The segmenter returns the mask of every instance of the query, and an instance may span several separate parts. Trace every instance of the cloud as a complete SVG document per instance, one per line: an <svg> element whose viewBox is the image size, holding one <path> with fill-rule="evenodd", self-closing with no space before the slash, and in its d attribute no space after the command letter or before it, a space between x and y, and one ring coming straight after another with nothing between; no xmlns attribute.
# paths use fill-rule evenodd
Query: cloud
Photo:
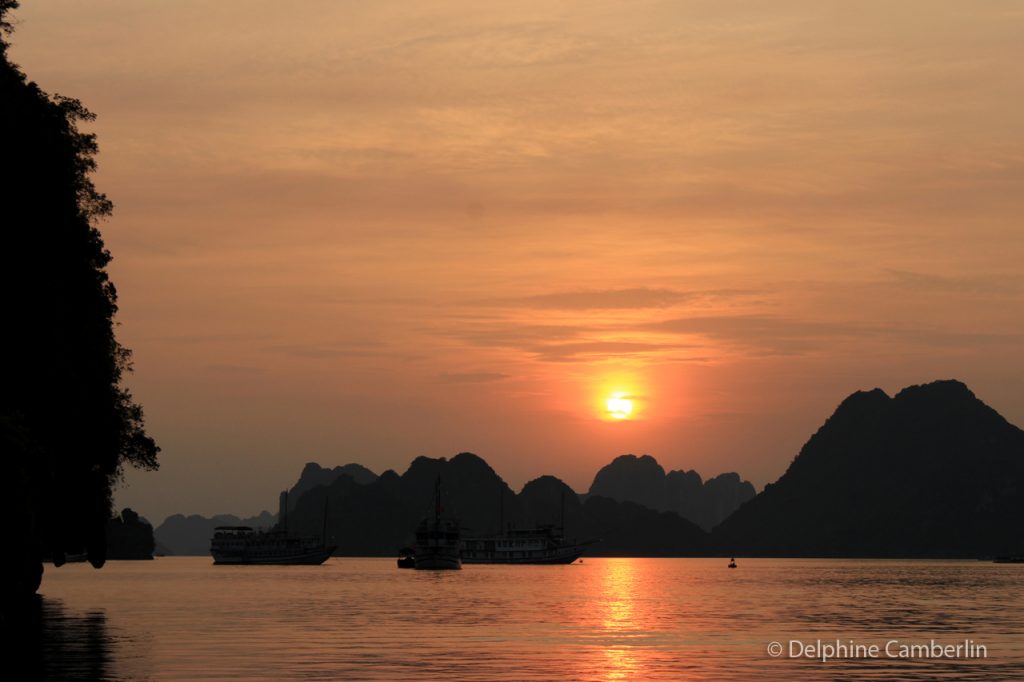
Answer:
<svg viewBox="0 0 1024 682"><path fill-rule="evenodd" d="M444 372L438 375L438 379L445 383L482 383L500 381L510 377L508 374L493 372Z"/></svg>
<svg viewBox="0 0 1024 682"><path fill-rule="evenodd" d="M264 350L271 353L300 358L307 358L311 359L372 357L394 355L393 351L379 345L367 345L360 343L338 343L332 344L296 343L265 346Z"/></svg>
<svg viewBox="0 0 1024 682"><path fill-rule="evenodd" d="M557 325L537 325L519 324L513 321L508 321L495 325L490 325L484 328L466 329L459 331L445 330L446 335L453 335L462 340L476 346L499 348L525 348L554 341L577 339L590 330L583 326Z"/></svg>
<svg viewBox="0 0 1024 682"><path fill-rule="evenodd" d="M849 339L864 341L871 339L894 340L913 345L948 348L957 347L971 348L976 346L1019 342L1023 335L1012 333L996 333L943 329L930 326L901 326L852 322L818 322L778 316L758 315L737 315L733 316L706 316L671 319L644 325L644 329L663 333L704 336L725 343L753 348L769 354L797 354L817 350L831 350L828 344Z"/></svg>
<svg viewBox="0 0 1024 682"><path fill-rule="evenodd" d="M659 343L624 341L586 341L577 343L562 343L538 345L527 350L541 360L549 362L565 362L592 361L610 358L618 358L632 356L648 356L665 352L684 349L691 346L678 343Z"/></svg>
<svg viewBox="0 0 1024 682"><path fill-rule="evenodd" d="M887 273L890 277L889 285L912 291L976 295L1019 295L1024 289L1020 276L995 275L977 276L949 276L894 269L888 269Z"/></svg>
<svg viewBox="0 0 1024 682"><path fill-rule="evenodd" d="M221 364L216 363L205 366L209 372L224 375L240 377L241 376L263 374L267 372L266 368L260 367L230 364Z"/></svg>
<svg viewBox="0 0 1024 682"><path fill-rule="evenodd" d="M492 299L483 303L492 305L544 309L581 310L664 308L691 301L706 294L706 292L688 291L681 291L665 288L636 287L630 288L560 292L530 296L499 299Z"/></svg>

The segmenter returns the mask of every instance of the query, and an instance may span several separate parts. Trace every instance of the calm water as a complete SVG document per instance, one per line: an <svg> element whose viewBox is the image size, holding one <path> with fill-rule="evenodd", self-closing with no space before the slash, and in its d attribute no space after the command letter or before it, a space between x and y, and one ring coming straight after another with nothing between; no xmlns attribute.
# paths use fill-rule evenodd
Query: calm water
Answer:
<svg viewBox="0 0 1024 682"><path fill-rule="evenodd" d="M147 562L112 562L98 572L82 564L47 570L38 622L27 624L17 653L53 679L123 680L284 679L318 680L416 677L422 679L709 679L1024 679L1024 566L971 562L792 560L744 560L732 571L719 559L585 559L583 564L545 567L468 566L460 572L422 572L396 569L392 559L333 558L321 567L214 567L207 558L176 557ZM889 639L907 644L954 643L968 639L987 648L988 658L900 659L887 656L829 661L788 657L789 640L811 643L817 640L884 646ZM777 659L766 653L770 642L779 642L787 651Z"/></svg>

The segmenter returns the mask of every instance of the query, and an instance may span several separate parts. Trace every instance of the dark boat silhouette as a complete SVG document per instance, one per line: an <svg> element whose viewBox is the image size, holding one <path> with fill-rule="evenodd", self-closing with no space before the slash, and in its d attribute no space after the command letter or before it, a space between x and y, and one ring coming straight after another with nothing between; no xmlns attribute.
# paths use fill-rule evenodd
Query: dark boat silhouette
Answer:
<svg viewBox="0 0 1024 682"><path fill-rule="evenodd" d="M466 538L463 550L463 562L469 564L571 564L583 554L587 545L597 542L596 540L580 541L566 539L560 529L550 525L546 525L528 529L510 529L503 533L488 537Z"/></svg>
<svg viewBox="0 0 1024 682"><path fill-rule="evenodd" d="M731 558L730 562L727 567L732 569L737 568L737 564L736 563L735 558Z"/></svg>
<svg viewBox="0 0 1024 682"><path fill-rule="evenodd" d="M469 564L571 564L582 555L587 545L597 542L597 540L570 540L565 537L565 500L563 491L562 496L561 523L558 527L548 524L526 529L507 529L492 536L469 538L465 540L463 550L463 562ZM503 496L499 494L499 500L502 505L499 518L503 519Z"/></svg>
<svg viewBox="0 0 1024 682"><path fill-rule="evenodd" d="M462 545L460 525L456 519L442 517L441 488L441 480L439 475L435 481L434 518L427 517L421 523L416 532L415 560L415 570L456 570L462 567Z"/></svg>
<svg viewBox="0 0 1024 682"><path fill-rule="evenodd" d="M412 548L405 547L399 551L400 556L397 560L397 568L415 568L415 554Z"/></svg>
<svg viewBox="0 0 1024 682"><path fill-rule="evenodd" d="M325 501L322 535L318 538L294 535L288 532L286 514L281 521L282 529L268 530L256 530L248 526L217 526L209 548L215 564L228 565L320 565L330 556L337 547L326 543L327 506ZM285 496L283 509L287 510L287 500Z"/></svg>
<svg viewBox="0 0 1024 682"><path fill-rule="evenodd" d="M336 547L324 544L322 539L294 536L285 531L270 531L256 530L247 526L219 526L215 530L210 549L215 564L267 564L290 565L321 565L333 552Z"/></svg>

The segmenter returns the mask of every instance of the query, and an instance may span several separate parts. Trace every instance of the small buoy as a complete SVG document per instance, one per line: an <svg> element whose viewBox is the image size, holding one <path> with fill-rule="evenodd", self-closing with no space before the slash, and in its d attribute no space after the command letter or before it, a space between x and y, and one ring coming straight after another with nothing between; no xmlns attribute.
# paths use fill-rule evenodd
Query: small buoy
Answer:
<svg viewBox="0 0 1024 682"><path fill-rule="evenodd" d="M737 566L736 561L735 563L735 558L731 558L729 565L728 563L728 568L736 568Z"/></svg>

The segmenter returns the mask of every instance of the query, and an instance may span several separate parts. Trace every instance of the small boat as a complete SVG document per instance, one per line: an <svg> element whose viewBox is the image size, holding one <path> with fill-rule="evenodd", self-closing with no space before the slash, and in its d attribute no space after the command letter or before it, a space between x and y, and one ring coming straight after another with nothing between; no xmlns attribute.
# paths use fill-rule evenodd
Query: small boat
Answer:
<svg viewBox="0 0 1024 682"><path fill-rule="evenodd" d="M1020 563L1024 563L1024 555L1008 555L1006 556L998 556L993 559L993 563L1014 563L1012 564Z"/></svg>
<svg viewBox="0 0 1024 682"><path fill-rule="evenodd" d="M401 549L399 553L400 555L397 561L397 568L415 568L415 554L411 548L406 547Z"/></svg>
<svg viewBox="0 0 1024 682"><path fill-rule="evenodd" d="M442 518L441 491L441 481L438 475L435 485L435 508L433 518L425 518L417 529L414 561L416 570L457 570L462 568L462 544L460 526L458 520Z"/></svg>
<svg viewBox="0 0 1024 682"><path fill-rule="evenodd" d="M729 565L728 563L728 568L732 569L737 568L737 564L736 563L735 558L731 558Z"/></svg>

